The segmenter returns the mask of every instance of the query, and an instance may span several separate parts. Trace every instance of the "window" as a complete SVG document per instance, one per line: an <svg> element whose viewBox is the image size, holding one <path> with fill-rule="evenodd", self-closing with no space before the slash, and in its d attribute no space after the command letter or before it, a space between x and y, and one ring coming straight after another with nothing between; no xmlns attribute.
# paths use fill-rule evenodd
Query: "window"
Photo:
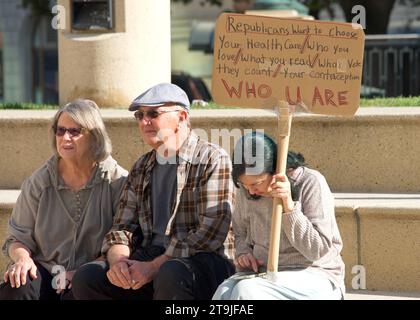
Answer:
<svg viewBox="0 0 420 320"><path fill-rule="evenodd" d="M72 0L72 29L77 30L102 31L111 30L113 29L113 0Z"/></svg>

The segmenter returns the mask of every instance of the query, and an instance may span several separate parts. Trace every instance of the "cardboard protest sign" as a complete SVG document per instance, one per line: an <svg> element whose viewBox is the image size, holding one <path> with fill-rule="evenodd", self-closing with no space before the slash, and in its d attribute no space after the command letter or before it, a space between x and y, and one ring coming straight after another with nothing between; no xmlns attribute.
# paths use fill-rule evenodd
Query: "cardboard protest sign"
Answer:
<svg viewBox="0 0 420 320"><path fill-rule="evenodd" d="M360 25L345 23L296 19L287 19L270 17L224 13L217 20L214 39L214 59L212 79L212 92L215 102L225 105L260 108L274 108L280 99L286 101L291 105L303 104L309 112L336 115L353 115L359 107L360 92L362 75L364 43L364 32Z"/></svg>

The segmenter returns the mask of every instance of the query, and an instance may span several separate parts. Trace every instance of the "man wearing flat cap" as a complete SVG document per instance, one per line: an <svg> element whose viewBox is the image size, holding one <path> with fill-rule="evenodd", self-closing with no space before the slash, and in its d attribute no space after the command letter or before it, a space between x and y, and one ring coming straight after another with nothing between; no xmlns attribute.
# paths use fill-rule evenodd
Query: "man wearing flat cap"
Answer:
<svg viewBox="0 0 420 320"><path fill-rule="evenodd" d="M131 170L124 189L112 230L106 236L102 250L108 261L97 261L81 267L73 278L73 293L76 299L184 299L210 299L220 283L235 271L229 259L233 258L233 240L228 236L234 199L234 187L231 178L231 162L226 152L218 146L202 140L192 132L189 120L189 101L185 92L178 86L163 82L151 88L135 99L129 107L137 120L140 132L145 142L152 147L151 151L140 157Z"/></svg>

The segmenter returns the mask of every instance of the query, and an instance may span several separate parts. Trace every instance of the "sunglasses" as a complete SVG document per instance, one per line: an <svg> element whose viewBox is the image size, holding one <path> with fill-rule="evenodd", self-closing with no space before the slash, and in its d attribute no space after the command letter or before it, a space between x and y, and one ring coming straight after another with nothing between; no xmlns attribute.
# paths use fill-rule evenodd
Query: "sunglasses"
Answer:
<svg viewBox="0 0 420 320"><path fill-rule="evenodd" d="M84 128L67 128L59 126L58 126L53 127L53 128L55 135L60 137L64 136L67 131L71 137L75 137L86 131L86 129Z"/></svg>
<svg viewBox="0 0 420 320"><path fill-rule="evenodd" d="M155 119L161 115L162 114L172 112L176 112L181 111L178 109L176 110L163 110L159 111L157 110L141 111L139 110L134 113L134 117L138 120L140 121L144 119L145 116L150 119Z"/></svg>

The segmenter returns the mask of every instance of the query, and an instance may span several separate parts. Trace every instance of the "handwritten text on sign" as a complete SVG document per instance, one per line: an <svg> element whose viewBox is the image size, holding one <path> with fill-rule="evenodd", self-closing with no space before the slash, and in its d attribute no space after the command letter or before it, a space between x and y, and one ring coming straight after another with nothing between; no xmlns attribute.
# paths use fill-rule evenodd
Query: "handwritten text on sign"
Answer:
<svg viewBox="0 0 420 320"><path fill-rule="evenodd" d="M364 40L363 29L351 24L294 19L282 19L270 17L232 14L225 13L220 16L217 22L214 39L214 59L212 83L213 99L220 104L246 107L271 108L278 104L278 100L286 100L290 105L303 104L312 112L324 114L353 115L359 106L363 60Z"/></svg>

